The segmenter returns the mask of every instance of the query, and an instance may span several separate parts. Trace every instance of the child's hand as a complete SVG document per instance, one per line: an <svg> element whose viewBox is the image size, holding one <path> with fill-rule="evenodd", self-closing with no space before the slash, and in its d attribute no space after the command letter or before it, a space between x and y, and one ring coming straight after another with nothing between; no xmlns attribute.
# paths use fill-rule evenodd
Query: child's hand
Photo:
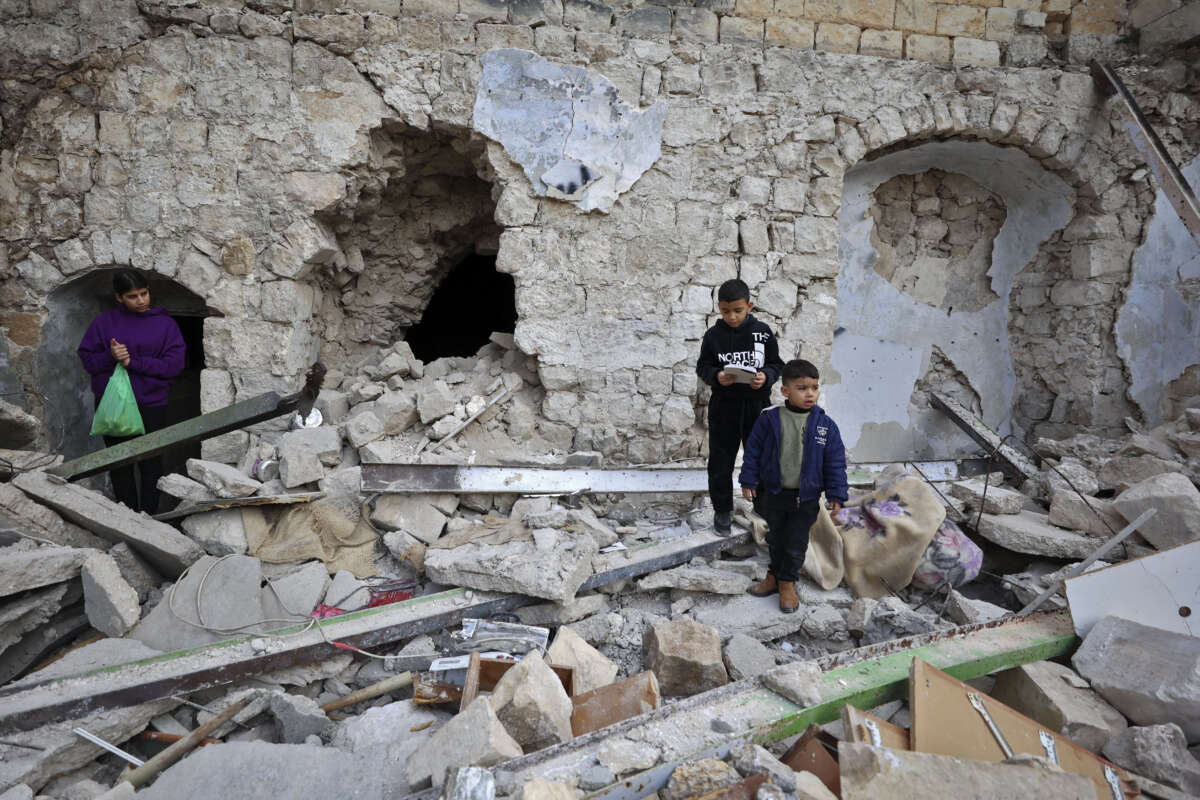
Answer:
<svg viewBox="0 0 1200 800"><path fill-rule="evenodd" d="M723 386L730 386L735 383L735 379L733 375L729 374L724 371L720 371L717 375L718 383Z"/></svg>
<svg viewBox="0 0 1200 800"><path fill-rule="evenodd" d="M753 501L756 496L756 490L752 488L746 487L742 487L742 494L745 499L749 501Z"/></svg>
<svg viewBox="0 0 1200 800"><path fill-rule="evenodd" d="M763 372L759 371L751 381L750 385L752 389L760 389L766 383L767 377Z"/></svg>
<svg viewBox="0 0 1200 800"><path fill-rule="evenodd" d="M838 502L831 502L827 504L828 510L832 516L836 516L843 508L842 504Z"/></svg>

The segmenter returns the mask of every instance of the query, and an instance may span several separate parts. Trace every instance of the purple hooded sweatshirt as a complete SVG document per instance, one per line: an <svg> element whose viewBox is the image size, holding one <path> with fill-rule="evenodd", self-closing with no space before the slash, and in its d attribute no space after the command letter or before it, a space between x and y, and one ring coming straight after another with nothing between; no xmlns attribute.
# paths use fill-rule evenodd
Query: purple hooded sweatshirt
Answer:
<svg viewBox="0 0 1200 800"><path fill-rule="evenodd" d="M109 342L114 338L129 349L130 361L127 367L135 397L140 407L166 406L170 381L184 369L186 348L179 327L163 308L151 308L140 314L122 306L98 315L90 325L77 351L85 369L91 376L92 391L98 400L102 396L117 363L112 357Z"/></svg>

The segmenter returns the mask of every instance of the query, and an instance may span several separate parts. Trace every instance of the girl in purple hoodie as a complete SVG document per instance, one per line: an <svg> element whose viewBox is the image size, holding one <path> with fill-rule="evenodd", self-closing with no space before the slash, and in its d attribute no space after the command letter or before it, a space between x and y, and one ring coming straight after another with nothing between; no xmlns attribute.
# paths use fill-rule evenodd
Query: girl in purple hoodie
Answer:
<svg viewBox="0 0 1200 800"><path fill-rule="evenodd" d="M97 316L90 325L77 351L85 369L91 376L91 387L98 405L117 363L123 364L129 375L133 391L147 433L160 429L165 423L170 382L184 369L186 348L179 327L164 309L150 306L150 295L146 277L136 269L119 270L113 277L113 287L118 307ZM111 470L110 474L116 499L134 511L143 511L152 515L157 513L159 501L158 480L162 475L163 466L161 456L137 462L141 480L140 498L136 485L133 465ZM133 437L103 436L106 446L112 446Z"/></svg>

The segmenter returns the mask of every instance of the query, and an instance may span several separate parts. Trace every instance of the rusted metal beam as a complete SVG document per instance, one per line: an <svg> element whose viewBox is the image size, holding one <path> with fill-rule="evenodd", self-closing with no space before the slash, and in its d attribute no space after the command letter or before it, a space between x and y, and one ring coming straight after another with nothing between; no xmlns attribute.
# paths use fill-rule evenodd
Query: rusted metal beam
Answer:
<svg viewBox="0 0 1200 800"><path fill-rule="evenodd" d="M944 413L973 440L994 456L998 464L1008 477L1019 484L1038 475L1040 471L1036 465L1013 447L1004 443L1003 438L967 409L955 400L935 392L931 392L927 395L933 407Z"/></svg>

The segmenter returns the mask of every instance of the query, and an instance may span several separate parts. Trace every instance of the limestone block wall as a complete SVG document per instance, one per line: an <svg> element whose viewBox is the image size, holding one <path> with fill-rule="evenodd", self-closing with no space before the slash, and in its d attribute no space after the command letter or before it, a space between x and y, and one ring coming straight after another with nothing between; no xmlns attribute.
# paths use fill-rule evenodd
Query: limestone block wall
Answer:
<svg viewBox="0 0 1200 800"><path fill-rule="evenodd" d="M1071 223L1036 250L1034 279L1017 278L1023 316L1043 315L1032 354L1053 351L1066 323L1088 328L1087 344L1104 353L1103 379L1127 386L1111 330L1129 260L1110 271L1094 319L1055 315L1057 302L1092 296L1069 280L1076 253L1117 237L1140 239L1154 195L1142 162L1080 71L1058 68L979 67L831 52L815 43L822 25L854 25L842 4L796 3L627 4L408 0L176 3L36 4L18 3L0 38L6 89L0 111L0 323L6 331L7 381L36 388L50 295L97 269L130 263L178 284L206 301L202 395L206 410L269 389L293 389L313 357L345 364L404 334L455 253L488 250L517 283L517 345L536 359L546 392L540 425L579 446L641 463L699 452L705 396L692 373L701 334L713 320L714 287L736 275L751 283L760 314L779 332L783 352L830 364L839 298L839 214L846 171L879 155L933 140L981 140L1020 150L1072 189ZM483 52L518 47L612 81L613 100L637 108L666 103L660 157L604 214L536 193L520 163L472 127ZM1186 68L1169 101L1150 107L1170 147L1194 155L1195 86ZM1082 398L1099 379L1064 347L1054 364ZM782 19L814 24L813 46L784 46L767 33ZM1073 400L1063 423L1110 425L1119 411ZM208 455L234 458L241 440L236 435L208 445ZM1052 407L1062 389L1043 386ZM1035 358L1028 382L1045 372Z"/></svg>

